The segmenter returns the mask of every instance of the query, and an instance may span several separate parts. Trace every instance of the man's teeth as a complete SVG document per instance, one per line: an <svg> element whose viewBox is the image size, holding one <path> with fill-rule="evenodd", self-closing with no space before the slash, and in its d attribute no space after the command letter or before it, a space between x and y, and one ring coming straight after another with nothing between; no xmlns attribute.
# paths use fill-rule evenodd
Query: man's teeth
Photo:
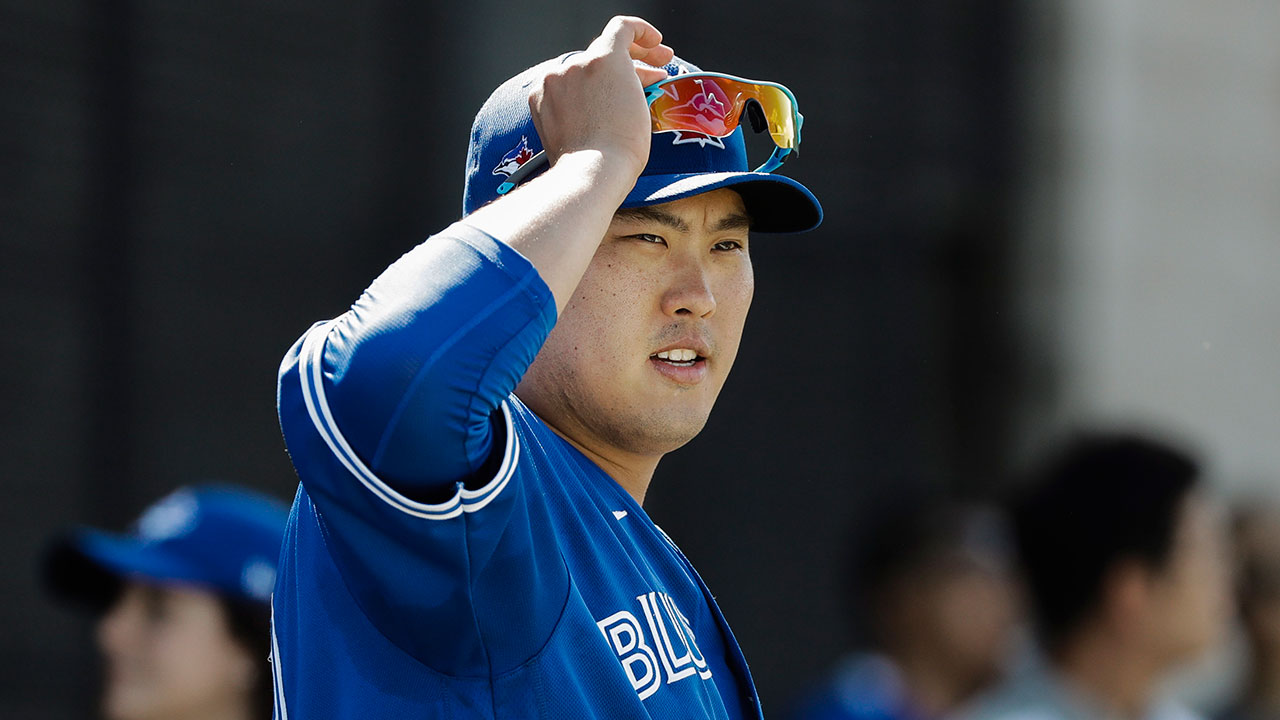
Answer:
<svg viewBox="0 0 1280 720"><path fill-rule="evenodd" d="M674 362L687 362L695 360L699 355L693 350L685 348L679 348L657 353L657 358Z"/></svg>

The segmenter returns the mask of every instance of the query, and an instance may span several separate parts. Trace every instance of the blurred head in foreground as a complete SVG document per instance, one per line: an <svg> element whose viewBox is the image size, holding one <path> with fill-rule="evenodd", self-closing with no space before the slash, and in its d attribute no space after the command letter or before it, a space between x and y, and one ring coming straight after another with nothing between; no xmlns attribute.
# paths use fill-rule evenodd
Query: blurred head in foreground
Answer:
<svg viewBox="0 0 1280 720"><path fill-rule="evenodd" d="M267 718L272 710L271 672L266 660L270 639L269 600L274 584L278 554L287 515L287 507L270 497L231 487L202 486L179 489L148 508L125 535L80 527L53 540L43 568L47 585L54 594L100 613L95 636L105 664L101 713L111 720L230 718Z"/></svg>
<svg viewBox="0 0 1280 720"><path fill-rule="evenodd" d="M1223 632L1231 615L1229 557L1220 509L1200 487L1198 465L1180 450L1154 440L1128 435L1092 435L1078 437L1048 459L1014 509L1015 533L1040 638L1051 666L1109 711L1121 716L1139 717L1146 713L1158 680L1174 666L1202 654Z"/></svg>
<svg viewBox="0 0 1280 720"><path fill-rule="evenodd" d="M883 513L869 533L856 544L850 579L852 587L849 602L854 624L866 627L867 652L846 657L825 686L805 700L796 716L805 720L913 720L942 717L1000 676L1017 616L1005 523L997 511L974 505L947 503Z"/></svg>
<svg viewBox="0 0 1280 720"><path fill-rule="evenodd" d="M1237 556L1240 621L1248 646L1249 665L1246 683L1242 695L1225 717L1235 720L1273 720L1280 717L1280 505L1274 500L1262 500L1242 505L1236 514L1235 533Z"/></svg>
<svg viewBox="0 0 1280 720"><path fill-rule="evenodd" d="M915 678L916 704L938 716L998 678L1007 656L1017 616L1006 528L1002 518L992 509L957 504L926 507L889 522L867 543L858 575L863 578L863 603L868 613L870 646L892 660L908 678Z"/></svg>

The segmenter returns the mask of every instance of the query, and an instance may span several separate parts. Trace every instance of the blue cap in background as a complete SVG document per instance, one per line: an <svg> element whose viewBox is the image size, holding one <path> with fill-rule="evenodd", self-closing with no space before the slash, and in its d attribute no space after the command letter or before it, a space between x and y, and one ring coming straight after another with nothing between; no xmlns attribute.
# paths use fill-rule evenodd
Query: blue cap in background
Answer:
<svg viewBox="0 0 1280 720"><path fill-rule="evenodd" d="M664 203L729 186L742 196L748 213L752 219L752 229L761 232L798 232L813 229L822 222L822 208L812 193L799 182L775 173L749 172L742 125L731 135L721 139L665 131L652 134L649 162L621 207L635 207ZM543 149L530 114L529 95L536 81L575 53L570 53L530 68L500 85L481 108L474 120L467 159L463 207L464 216L499 197L497 190L513 169ZM677 58L665 67L669 75L699 71L697 67Z"/></svg>
<svg viewBox="0 0 1280 720"><path fill-rule="evenodd" d="M280 547L288 514L287 506L273 497L236 487L208 485L180 488L149 507L126 534L115 534L91 528L78 528L54 540L45 558L45 581L55 594L100 605L110 600L123 579L162 585L191 585L234 599L267 602L273 590Z"/></svg>

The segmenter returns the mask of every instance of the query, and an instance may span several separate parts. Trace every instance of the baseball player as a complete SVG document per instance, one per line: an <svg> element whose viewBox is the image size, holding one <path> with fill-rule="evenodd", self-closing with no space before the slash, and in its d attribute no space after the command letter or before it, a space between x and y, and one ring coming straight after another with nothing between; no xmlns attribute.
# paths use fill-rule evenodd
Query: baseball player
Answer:
<svg viewBox="0 0 1280 720"><path fill-rule="evenodd" d="M56 597L84 606L97 614L95 639L102 658L101 715L108 720L251 720L267 717L273 704L273 687L264 652L269 637L269 601L288 508L277 499L233 485L198 485L179 488L148 507L126 534L83 527L61 533L51 540L42 566L46 588Z"/></svg>
<svg viewBox="0 0 1280 720"><path fill-rule="evenodd" d="M274 603L273 653L278 717L551 718L760 718L759 701L746 663L713 597L685 558L640 506L659 459L700 432L733 362L753 290L748 231L802 231L821 222L819 203L800 183L770 172L797 149L802 118L783 86L701 71L675 57L655 27L637 18L613 18L587 49L539 65L500 85L475 117L467 163L463 217L389 266L345 314L307 330L282 361L277 399L283 432L301 482L284 543ZM755 172L746 158L743 131L768 133L776 147Z"/></svg>

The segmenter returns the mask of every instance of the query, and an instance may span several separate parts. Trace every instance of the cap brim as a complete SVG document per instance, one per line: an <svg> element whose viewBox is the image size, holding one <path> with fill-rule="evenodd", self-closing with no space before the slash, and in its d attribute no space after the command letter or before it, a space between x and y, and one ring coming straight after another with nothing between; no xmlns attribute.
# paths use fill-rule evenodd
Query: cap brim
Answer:
<svg viewBox="0 0 1280 720"><path fill-rule="evenodd" d="M162 583L199 583L199 577L186 563L160 548L129 537L115 535L91 529L80 529L55 538L46 552L43 569L46 586L53 594L68 600L83 602L96 607L107 605L117 592L123 578L136 578Z"/></svg>
<svg viewBox="0 0 1280 720"><path fill-rule="evenodd" d="M750 172L707 172L640 176L621 208L636 207L665 203L722 188L731 188L742 196L748 213L752 218L752 231L771 233L785 233L802 232L816 228L824 218L822 208L813 193L800 183L784 175Z"/></svg>

